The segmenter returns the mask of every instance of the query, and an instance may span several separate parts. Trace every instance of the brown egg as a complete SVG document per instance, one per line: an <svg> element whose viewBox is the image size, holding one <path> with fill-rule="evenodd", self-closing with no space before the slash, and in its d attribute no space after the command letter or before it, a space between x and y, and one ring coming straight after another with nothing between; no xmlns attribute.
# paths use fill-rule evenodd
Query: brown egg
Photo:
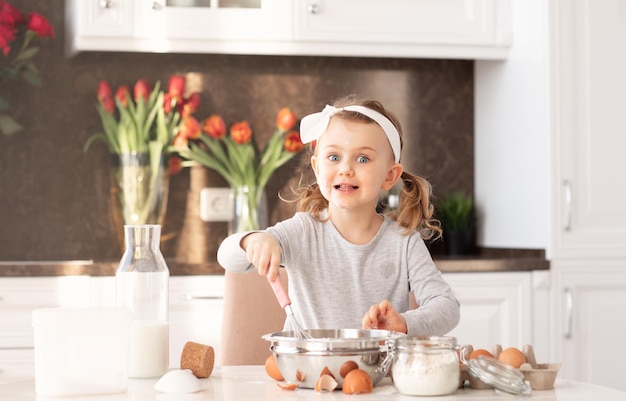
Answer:
<svg viewBox="0 0 626 401"><path fill-rule="evenodd" d="M351 360L344 362L340 368L339 372L341 377L345 378L349 372L355 369L359 368L357 363Z"/></svg>
<svg viewBox="0 0 626 401"><path fill-rule="evenodd" d="M526 363L526 358L524 354L519 349L512 347L502 350L498 356L498 360L511 366L515 368L519 368L522 364Z"/></svg>
<svg viewBox="0 0 626 401"><path fill-rule="evenodd" d="M485 349L476 349L469 354L468 359L468 360L475 359L479 356L482 355L484 356L493 358L493 356L490 352Z"/></svg>
<svg viewBox="0 0 626 401"><path fill-rule="evenodd" d="M272 378L278 381L282 381L285 379L284 378L278 367L274 354L270 354L272 355L269 355L265 362L265 369L267 374Z"/></svg>
<svg viewBox="0 0 626 401"><path fill-rule="evenodd" d="M371 379L367 372L363 370L359 369L352 369L346 376L344 380L342 388L342 392L346 394L350 394L371 393L373 390L373 384Z"/></svg>

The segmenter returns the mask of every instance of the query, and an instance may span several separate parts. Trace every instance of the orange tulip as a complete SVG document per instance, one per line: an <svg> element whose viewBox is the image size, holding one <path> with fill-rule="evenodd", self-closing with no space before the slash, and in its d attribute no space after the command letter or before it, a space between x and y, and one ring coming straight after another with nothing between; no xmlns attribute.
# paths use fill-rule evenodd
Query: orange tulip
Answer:
<svg viewBox="0 0 626 401"><path fill-rule="evenodd" d="M174 147L188 147L188 139L186 135L182 134L179 129L179 132L174 139L173 144Z"/></svg>
<svg viewBox="0 0 626 401"><path fill-rule="evenodd" d="M191 94L188 98L183 101L181 116L184 118L194 113L198 108L200 104L201 99L200 94L196 92L196 93Z"/></svg>
<svg viewBox="0 0 626 401"><path fill-rule="evenodd" d="M170 78L168 89L168 93L171 97L174 100L178 103L182 103L184 93L186 81L185 76L179 75L175 75Z"/></svg>
<svg viewBox="0 0 626 401"><path fill-rule="evenodd" d="M223 138L226 134L226 128L225 123L221 116L217 115L212 115L205 120L202 129L206 134L215 139L219 139Z"/></svg>
<svg viewBox="0 0 626 401"><path fill-rule="evenodd" d="M116 95L117 100L125 107L129 106L128 105L128 100L129 96L130 96L128 87L122 85L117 88Z"/></svg>
<svg viewBox="0 0 626 401"><path fill-rule="evenodd" d="M283 131L288 131L294 127L297 119L296 115L289 108L285 107L278 111L276 122L276 126Z"/></svg>
<svg viewBox="0 0 626 401"><path fill-rule="evenodd" d="M179 135L182 135L189 139L198 139L202 133L200 125L198 121L192 116L188 116L188 117L184 119L180 127L179 131Z"/></svg>
<svg viewBox="0 0 626 401"><path fill-rule="evenodd" d="M299 132L295 131L291 131L286 137L284 143L284 149L288 152L295 153L299 152L303 149L304 145L301 140Z"/></svg>
<svg viewBox="0 0 626 401"><path fill-rule="evenodd" d="M250 126L247 121L243 121L235 123L231 126L230 133L232 138L235 143L240 144L244 144L250 142L252 135L252 131Z"/></svg>
<svg viewBox="0 0 626 401"><path fill-rule="evenodd" d="M150 90L149 85L147 81L143 79L139 79L136 83L134 87L134 97L135 101L137 101L142 98L145 102L148 98Z"/></svg>

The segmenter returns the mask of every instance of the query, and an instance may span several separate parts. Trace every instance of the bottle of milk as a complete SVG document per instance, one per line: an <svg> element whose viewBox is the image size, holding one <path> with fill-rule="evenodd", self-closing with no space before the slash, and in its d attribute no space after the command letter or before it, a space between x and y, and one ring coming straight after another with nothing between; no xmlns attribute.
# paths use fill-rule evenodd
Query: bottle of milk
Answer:
<svg viewBox="0 0 626 401"><path fill-rule="evenodd" d="M169 270L159 248L161 225L124 225L126 248L116 272L116 298L118 306L130 308L132 319L130 334L129 363L129 378L144 378L159 377L167 372L169 363L168 359L169 351L168 293Z"/></svg>

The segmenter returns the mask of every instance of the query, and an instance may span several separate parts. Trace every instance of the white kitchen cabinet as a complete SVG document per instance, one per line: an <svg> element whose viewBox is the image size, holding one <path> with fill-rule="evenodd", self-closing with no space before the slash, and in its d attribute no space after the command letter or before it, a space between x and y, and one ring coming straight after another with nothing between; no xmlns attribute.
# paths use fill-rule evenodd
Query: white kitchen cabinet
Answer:
<svg viewBox="0 0 626 401"><path fill-rule="evenodd" d="M626 359L626 349L622 343L626 330L626 321L624 312L626 308L626 261L568 261L566 262L554 262L552 266L555 288L554 297L555 315L560 318L554 320L555 332L558 337L555 360L562 363L559 378L578 380L611 387L626 391L626 383L623 376L623 366Z"/></svg>
<svg viewBox="0 0 626 401"><path fill-rule="evenodd" d="M626 293L623 282L626 264L626 188L621 183L621 172L626 170L626 159L620 153L626 146L624 102L622 93L626 90L626 47L625 0L514 0L513 7L515 40L506 63L483 61L476 63L476 196L485 217L482 222L480 244L486 247L509 247L524 241L532 247L546 247L553 275L550 302L550 323L544 331L550 342L550 362L563 362L559 377L586 381L626 389L623 378L614 375L620 371L624 354L620 348L621 339L612 340L613 331L620 332ZM567 293L572 296L572 308L563 300Z"/></svg>
<svg viewBox="0 0 626 401"><path fill-rule="evenodd" d="M66 48L71 52L83 48L88 48L92 50L106 50L123 46L129 38L133 37L134 21L134 9L132 1L118 0L66 0L65 10L66 28Z"/></svg>
<svg viewBox="0 0 626 401"><path fill-rule="evenodd" d="M626 0L554 0L552 20L553 28L553 96L554 101L553 168L553 239L552 257L559 259L585 258L592 259L626 259L626 185L622 184L626 163L623 153L626 148L626 118L624 96L626 92L626 24L624 17L626 10Z"/></svg>
<svg viewBox="0 0 626 401"><path fill-rule="evenodd" d="M317 49L315 53L339 56L351 55L412 58L416 57L485 59L506 57L511 40L510 5L509 0L459 0L440 2L425 0L380 0L376 1L350 0L337 1L329 0L297 0L295 8L295 40Z"/></svg>
<svg viewBox="0 0 626 401"><path fill-rule="evenodd" d="M58 307L78 307L87 305L89 301L89 276L63 276L61 277L39 277L35 278L11 277L0 278L0 375L11 375L34 374L34 343L32 321L32 311L39 308Z"/></svg>
<svg viewBox="0 0 626 401"><path fill-rule="evenodd" d="M461 319L458 325L449 335L455 336L460 344L469 344L476 348L484 348L490 350L496 344L500 344L504 347L521 347L527 343L531 343L532 327L532 280L530 272L498 272L496 273L444 273L444 278L451 286L461 305Z"/></svg>
<svg viewBox="0 0 626 401"><path fill-rule="evenodd" d="M452 0L441 2L426 0L296 0L250 0L243 2L224 0L202 1L148 0L66 0L67 50L69 54L81 51L121 51L288 55L356 56L373 57L497 59L506 58L511 41L510 0Z"/></svg>

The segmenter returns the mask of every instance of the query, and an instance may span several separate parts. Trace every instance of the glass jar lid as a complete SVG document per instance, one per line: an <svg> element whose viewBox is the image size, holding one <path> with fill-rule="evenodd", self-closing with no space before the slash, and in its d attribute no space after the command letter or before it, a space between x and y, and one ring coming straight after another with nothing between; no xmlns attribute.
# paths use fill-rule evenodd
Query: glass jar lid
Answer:
<svg viewBox="0 0 626 401"><path fill-rule="evenodd" d="M431 349L457 349L457 342L455 337L447 336L407 336L398 338L395 341L395 346L396 350L400 350L413 351Z"/></svg>
<svg viewBox="0 0 626 401"><path fill-rule="evenodd" d="M524 380L524 375L518 370L493 358L484 356L479 356L478 358L467 361L467 369L470 375L491 386L501 391L516 395L530 395L531 391L530 383Z"/></svg>

